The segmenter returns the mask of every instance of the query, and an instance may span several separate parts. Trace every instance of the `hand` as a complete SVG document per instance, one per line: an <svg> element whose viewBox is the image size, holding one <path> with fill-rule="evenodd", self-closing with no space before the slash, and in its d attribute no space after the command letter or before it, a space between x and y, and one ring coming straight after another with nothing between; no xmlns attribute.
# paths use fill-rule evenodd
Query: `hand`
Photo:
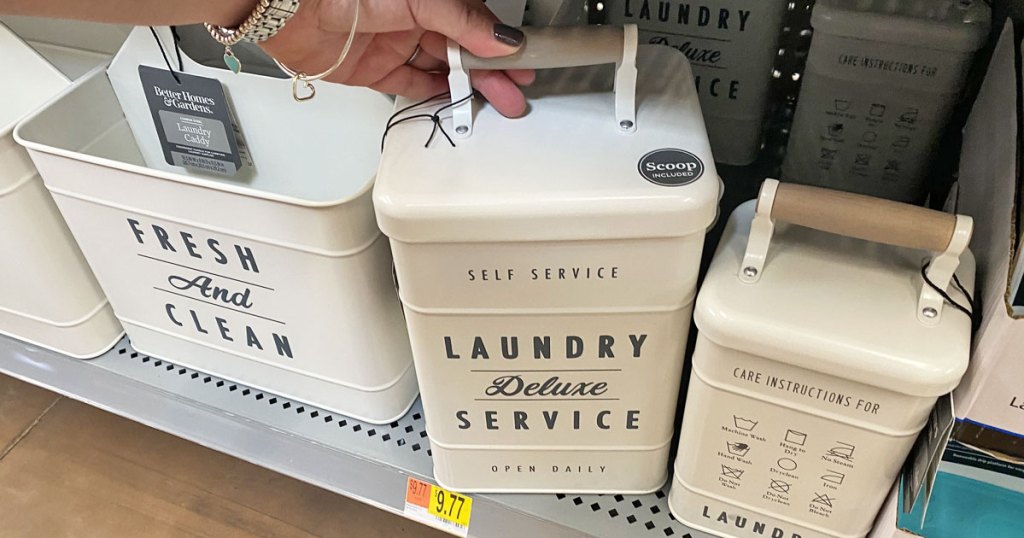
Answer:
<svg viewBox="0 0 1024 538"><path fill-rule="evenodd" d="M449 37L477 56L494 57L512 54L523 44L523 34L517 29L501 24L480 0L362 0L356 38L344 63L324 80L355 86L365 86L378 91L420 99L443 93L448 89L446 41ZM336 61L351 29L356 0L303 0L297 12L278 34L261 45L269 54L292 69L312 74L324 71ZM520 117L526 110L525 98L518 86L531 84L535 77L533 70L509 70L505 71L475 71L472 77L473 85L501 113L510 117ZM415 59L407 65L418 45L420 50Z"/></svg>

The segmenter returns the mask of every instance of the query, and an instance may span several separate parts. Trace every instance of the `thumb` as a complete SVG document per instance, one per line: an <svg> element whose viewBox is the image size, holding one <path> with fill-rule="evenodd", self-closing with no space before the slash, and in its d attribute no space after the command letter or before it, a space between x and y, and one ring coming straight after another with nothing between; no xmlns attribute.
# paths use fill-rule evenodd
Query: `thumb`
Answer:
<svg viewBox="0 0 1024 538"><path fill-rule="evenodd" d="M478 57L492 57L505 56L516 52L524 42L525 36L519 29L502 24L492 12L479 0L408 0L410 9L414 18L424 29L445 35Z"/></svg>

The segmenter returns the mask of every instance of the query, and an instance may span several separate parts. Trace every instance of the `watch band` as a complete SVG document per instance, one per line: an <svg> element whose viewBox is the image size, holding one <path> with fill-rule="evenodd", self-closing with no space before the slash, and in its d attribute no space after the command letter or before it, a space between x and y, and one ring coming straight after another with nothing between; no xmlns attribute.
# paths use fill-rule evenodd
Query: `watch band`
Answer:
<svg viewBox="0 0 1024 538"><path fill-rule="evenodd" d="M259 43L265 41L278 33L286 24L299 8L300 0L271 0L261 19L255 24L243 35L242 40L254 43Z"/></svg>

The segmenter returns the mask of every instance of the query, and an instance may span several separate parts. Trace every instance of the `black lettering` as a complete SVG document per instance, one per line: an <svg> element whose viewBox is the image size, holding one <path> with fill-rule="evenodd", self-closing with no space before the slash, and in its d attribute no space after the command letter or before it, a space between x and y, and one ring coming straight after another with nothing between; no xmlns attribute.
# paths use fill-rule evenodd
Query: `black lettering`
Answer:
<svg viewBox="0 0 1024 538"><path fill-rule="evenodd" d="M279 335L275 333L273 335L277 352L281 357L294 358L293 355L289 340L286 336Z"/></svg>
<svg viewBox="0 0 1024 538"><path fill-rule="evenodd" d="M445 336L444 338L446 353L446 357L449 359L461 359L460 355L454 353L452 343L452 338L449 336Z"/></svg>
<svg viewBox="0 0 1024 538"><path fill-rule="evenodd" d="M555 410L556 411L545 411L542 413L547 427L549 430L553 430L559 414L559 411Z"/></svg>
<svg viewBox="0 0 1024 538"><path fill-rule="evenodd" d="M582 356L584 350L583 339L577 336L566 336L566 359L575 359Z"/></svg>
<svg viewBox="0 0 1024 538"><path fill-rule="evenodd" d="M489 430L498 430L499 428L496 423L497 421L497 411L485 411L485 416L486 428Z"/></svg>
<svg viewBox="0 0 1024 538"><path fill-rule="evenodd" d="M168 303L164 306L169 319L176 325L180 327L185 326L175 318L173 314L175 307L172 303Z"/></svg>
<svg viewBox="0 0 1024 538"><path fill-rule="evenodd" d="M202 327L195 311L190 309L190 313L193 321L198 332L205 334L209 334L209 332Z"/></svg>
<svg viewBox="0 0 1024 538"><path fill-rule="evenodd" d="M597 426L603 430L607 430L611 428L603 421L605 417L611 414L611 411L605 410L598 413L596 419Z"/></svg>
<svg viewBox="0 0 1024 538"><path fill-rule="evenodd" d="M243 268L258 274L259 270L252 252L249 247L242 247L238 245L235 245L235 249Z"/></svg>
<svg viewBox="0 0 1024 538"><path fill-rule="evenodd" d="M227 321L223 318L215 317L215 320L221 334L222 338L228 341L235 341L230 336L230 331L226 325Z"/></svg>
<svg viewBox="0 0 1024 538"><path fill-rule="evenodd" d="M626 429L633 430L639 429L638 422L640 410L631 410L627 411L626 424Z"/></svg>
<svg viewBox="0 0 1024 538"><path fill-rule="evenodd" d="M456 412L456 416L460 423L458 426L459 429L464 430L471 428L471 422L467 419L469 412L464 410L460 410Z"/></svg>
<svg viewBox="0 0 1024 538"><path fill-rule="evenodd" d="M549 335L544 337L534 337L534 355L535 359L545 358L546 359L551 359L551 339Z"/></svg>
<svg viewBox="0 0 1024 538"><path fill-rule="evenodd" d="M180 235L183 241L190 256L198 259L202 259L202 256L195 250L197 246L192 240L193 236L187 232L181 230Z"/></svg>
<svg viewBox="0 0 1024 538"><path fill-rule="evenodd" d="M224 265L228 263L228 258L224 254L219 248L219 242L215 239L211 238L206 241L208 246L217 256L213 259L219 264Z"/></svg>
<svg viewBox="0 0 1024 538"><path fill-rule="evenodd" d="M145 244L142 238L143 234L142 230L139 227L140 223L136 220L129 218L127 220L139 244Z"/></svg>
<svg viewBox="0 0 1024 538"><path fill-rule="evenodd" d="M482 337L476 336L474 343L473 351L471 357L471 358L476 359L478 358L489 359L489 356L483 341Z"/></svg>
<svg viewBox="0 0 1024 538"><path fill-rule="evenodd" d="M633 347L634 353L634 358L640 358L641 354L641 349L645 342L647 338L646 333L641 335L630 335L629 338Z"/></svg>
<svg viewBox="0 0 1024 538"><path fill-rule="evenodd" d="M601 335L599 339L599 347L598 358L614 358L614 354L612 350L612 347L614 343L614 337L609 335Z"/></svg>
<svg viewBox="0 0 1024 538"><path fill-rule="evenodd" d="M173 246L168 240L169 236L165 229L156 225L152 225L152 228L161 246L164 250L168 250L172 252L177 252Z"/></svg>
<svg viewBox="0 0 1024 538"><path fill-rule="evenodd" d="M513 415L515 427L516 430L530 430L526 423L527 413L523 411L514 411Z"/></svg>
<svg viewBox="0 0 1024 538"><path fill-rule="evenodd" d="M246 326L246 330L247 346L257 348L262 351L264 349L251 327Z"/></svg>
<svg viewBox="0 0 1024 538"><path fill-rule="evenodd" d="M512 336L514 337L502 337L501 342L502 354L505 359L516 359L519 353L518 346L518 337Z"/></svg>

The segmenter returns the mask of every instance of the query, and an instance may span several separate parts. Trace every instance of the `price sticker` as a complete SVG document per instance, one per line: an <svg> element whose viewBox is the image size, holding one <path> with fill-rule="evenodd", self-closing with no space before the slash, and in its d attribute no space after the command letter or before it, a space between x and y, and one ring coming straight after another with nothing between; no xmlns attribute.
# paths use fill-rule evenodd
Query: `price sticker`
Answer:
<svg viewBox="0 0 1024 538"><path fill-rule="evenodd" d="M440 529L465 538L468 534L472 508L472 498L467 496L455 493L409 476L407 483L407 487L404 512L406 516Z"/></svg>

